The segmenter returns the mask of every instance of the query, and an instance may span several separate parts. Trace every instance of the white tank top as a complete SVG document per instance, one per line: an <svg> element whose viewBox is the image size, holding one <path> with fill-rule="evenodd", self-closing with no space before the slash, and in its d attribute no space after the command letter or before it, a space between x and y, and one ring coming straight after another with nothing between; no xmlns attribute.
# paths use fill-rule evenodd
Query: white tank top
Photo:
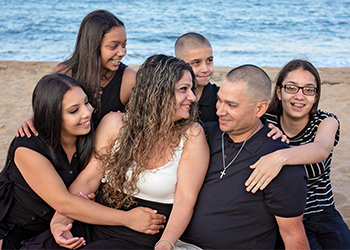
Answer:
<svg viewBox="0 0 350 250"><path fill-rule="evenodd" d="M183 139L181 139L179 144L171 160L166 164L158 168L149 170L147 168L144 172L140 177L137 183L137 188L141 191L133 196L135 197L150 201L168 204L173 204L174 200L175 191L177 182L177 172L179 164L183 150ZM130 168L128 172L129 174L132 170Z"/></svg>

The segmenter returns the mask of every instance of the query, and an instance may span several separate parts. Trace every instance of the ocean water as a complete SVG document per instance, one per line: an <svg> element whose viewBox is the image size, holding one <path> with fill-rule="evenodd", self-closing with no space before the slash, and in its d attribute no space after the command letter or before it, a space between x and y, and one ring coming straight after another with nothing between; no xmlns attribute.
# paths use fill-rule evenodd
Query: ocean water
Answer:
<svg viewBox="0 0 350 250"><path fill-rule="evenodd" d="M297 58L308 59L317 67L350 67L350 0L279 0L249 0L245 1L223 0L178 0L174 1L166 0L128 0L124 1L78 0L0 0L0 60L43 61L61 61L69 57L73 50L80 23L85 16L92 11L99 9L105 9L113 13L125 23L128 39L128 55L122 60L127 64L141 64L148 56L158 53L174 55L174 43L179 36L187 32L199 32L208 38L212 45L214 53L214 62L216 66L234 66L246 63L251 63L260 66L282 66L290 60Z"/></svg>

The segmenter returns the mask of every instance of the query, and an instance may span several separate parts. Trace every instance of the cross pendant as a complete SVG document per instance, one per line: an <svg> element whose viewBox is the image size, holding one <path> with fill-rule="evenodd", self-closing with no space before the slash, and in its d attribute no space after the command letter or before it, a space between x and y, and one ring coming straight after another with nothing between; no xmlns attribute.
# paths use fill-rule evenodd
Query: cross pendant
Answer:
<svg viewBox="0 0 350 250"><path fill-rule="evenodd" d="M225 174L226 176L225 170L223 170L219 173L221 173L220 178L221 179Z"/></svg>

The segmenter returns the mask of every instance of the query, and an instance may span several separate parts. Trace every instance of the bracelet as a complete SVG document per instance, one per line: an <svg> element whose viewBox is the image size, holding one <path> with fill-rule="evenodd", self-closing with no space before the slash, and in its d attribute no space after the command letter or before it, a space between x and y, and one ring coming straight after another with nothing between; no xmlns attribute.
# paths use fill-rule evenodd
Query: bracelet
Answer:
<svg viewBox="0 0 350 250"><path fill-rule="evenodd" d="M170 243L172 245L172 249L176 248L175 247L174 243L171 241L167 239L161 239L157 242L156 243L154 248L156 248L158 244L162 241L166 241Z"/></svg>

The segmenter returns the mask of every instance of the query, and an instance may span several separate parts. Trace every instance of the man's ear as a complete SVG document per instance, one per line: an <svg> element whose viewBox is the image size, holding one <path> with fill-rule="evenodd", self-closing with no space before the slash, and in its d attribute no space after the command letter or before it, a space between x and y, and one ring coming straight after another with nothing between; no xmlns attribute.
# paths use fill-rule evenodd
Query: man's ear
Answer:
<svg viewBox="0 0 350 250"><path fill-rule="evenodd" d="M264 101L260 102L256 105L257 117L259 117L259 118L267 111L268 107L269 106L267 101Z"/></svg>

